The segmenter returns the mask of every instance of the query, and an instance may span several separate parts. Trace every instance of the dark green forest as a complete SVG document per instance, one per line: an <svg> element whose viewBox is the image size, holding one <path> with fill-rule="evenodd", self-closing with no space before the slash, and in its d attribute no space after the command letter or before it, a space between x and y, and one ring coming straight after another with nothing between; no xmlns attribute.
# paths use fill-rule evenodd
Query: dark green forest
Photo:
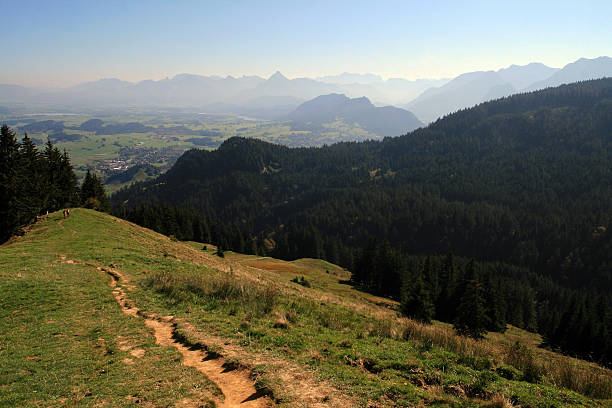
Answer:
<svg viewBox="0 0 612 408"><path fill-rule="evenodd" d="M612 79L588 81L500 99L449 115L426 127L400 137L359 143L341 143L320 148L289 148L251 139L231 138L214 151L193 150L184 154L170 171L154 180L125 189L112 196L116 213L167 234L164 223L181 239L209 238L226 249L266 253L282 258L319 257L352 269L356 286L415 305L404 310L422 310L421 319L437 318L454 323L458 331L477 337L485 330L502 330L507 322L542 333L547 346L609 365L611 359L612 224ZM481 318L470 326L482 326L473 333L466 330L464 305L471 300L479 306ZM191 229L180 229L182 214L190 213ZM453 277L444 266L449 254L454 254Z"/></svg>
<svg viewBox="0 0 612 408"><path fill-rule="evenodd" d="M101 182L93 173L88 172L83 186L79 188L70 158L66 151L62 152L49 141L41 152L26 134L20 142L17 138L16 133L4 124L0 130L0 243L22 232L23 227L34 221L37 217L56 210L82 205L101 210L109 210L110 206Z"/></svg>

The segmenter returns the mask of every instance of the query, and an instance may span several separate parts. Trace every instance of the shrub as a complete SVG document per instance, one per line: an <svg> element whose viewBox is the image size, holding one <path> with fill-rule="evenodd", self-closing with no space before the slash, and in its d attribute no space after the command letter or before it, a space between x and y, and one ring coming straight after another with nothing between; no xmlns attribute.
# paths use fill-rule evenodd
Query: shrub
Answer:
<svg viewBox="0 0 612 408"><path fill-rule="evenodd" d="M517 341L517 342L507 348L505 359L506 363L507 363L522 371L523 375L522 380L529 382L536 383L540 381L544 371L542 366L536 361L533 351L524 345Z"/></svg>
<svg viewBox="0 0 612 408"><path fill-rule="evenodd" d="M311 283L303 277L296 277L291 280L291 281L305 287L309 288L311 287Z"/></svg>
<svg viewBox="0 0 612 408"><path fill-rule="evenodd" d="M385 320L379 319L375 319L372 323L369 329L368 333L370 337L390 338L394 338L394 332L391 321L386 319Z"/></svg>
<svg viewBox="0 0 612 408"><path fill-rule="evenodd" d="M511 366L505 365L500 365L500 366L496 368L496 372L502 377L509 380L518 380L523 377L523 373L519 370Z"/></svg>

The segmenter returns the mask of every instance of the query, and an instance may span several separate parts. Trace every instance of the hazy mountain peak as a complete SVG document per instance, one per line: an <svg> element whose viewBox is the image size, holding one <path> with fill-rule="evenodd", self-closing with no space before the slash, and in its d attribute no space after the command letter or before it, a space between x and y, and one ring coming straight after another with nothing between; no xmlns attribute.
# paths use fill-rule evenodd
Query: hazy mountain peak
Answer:
<svg viewBox="0 0 612 408"><path fill-rule="evenodd" d="M548 78L534 83L527 88L527 90L535 90L557 86L563 84L592 79L596 79L604 77L612 77L612 58L605 56L601 56L593 59L581 58L568 64Z"/></svg>
<svg viewBox="0 0 612 408"><path fill-rule="evenodd" d="M133 83L126 81L121 80L117 78L102 78L95 81L85 82L74 86L73 89L85 90L90 89L116 89L126 87L134 84Z"/></svg>
<svg viewBox="0 0 612 408"><path fill-rule="evenodd" d="M363 96L362 97L354 98L348 100L347 103L353 106L358 107L373 107L373 105L370 100L367 97Z"/></svg>
<svg viewBox="0 0 612 408"><path fill-rule="evenodd" d="M280 71L276 71L273 75L269 77L268 81L289 81L289 79L283 75Z"/></svg>
<svg viewBox="0 0 612 408"><path fill-rule="evenodd" d="M333 93L326 95L321 95L300 105L297 109L286 117L290 120L302 123L314 123L321 124L328 123L341 119L348 123L357 123L364 129L381 136L395 136L404 134L423 125L410 111L390 106L380 107L374 106L367 97L349 98L343 94Z"/></svg>

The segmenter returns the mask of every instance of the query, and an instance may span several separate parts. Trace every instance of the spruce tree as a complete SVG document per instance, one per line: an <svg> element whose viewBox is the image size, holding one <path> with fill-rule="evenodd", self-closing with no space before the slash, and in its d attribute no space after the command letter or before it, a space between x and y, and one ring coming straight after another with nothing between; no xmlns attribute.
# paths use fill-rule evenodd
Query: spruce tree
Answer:
<svg viewBox="0 0 612 408"><path fill-rule="evenodd" d="M423 272L418 270L414 277L409 281L406 281L403 286L402 293L402 298L400 307L403 315L425 323L431 323L432 318L434 317L435 309L431 298L431 294L426 285L423 279Z"/></svg>
<svg viewBox="0 0 612 408"><path fill-rule="evenodd" d="M503 291L496 282L493 281L490 273L486 273L484 277L484 281L483 285L486 305L489 322L487 326L487 331L504 332L506 328L505 308L506 308L505 300L503 296Z"/></svg>
<svg viewBox="0 0 612 408"><path fill-rule="evenodd" d="M453 321L458 301L457 296L457 274L452 253L449 253L445 258L441 270L440 278L441 290L436 305L436 313L437 319L448 322Z"/></svg>
<svg viewBox="0 0 612 408"><path fill-rule="evenodd" d="M475 339L483 338L487 331L487 327L489 324L489 319L486 312L485 301L481 284L479 281L477 272L474 263L473 259L467 264L461 293L462 293L456 316L454 327L458 334L471 337Z"/></svg>
<svg viewBox="0 0 612 408"><path fill-rule="evenodd" d="M19 147L18 162L17 166L19 170L18 178L19 180L16 195L18 202L19 224L23 225L28 223L45 210L45 199L44 194L40 194L46 189L45 181L44 164L40 153L33 142L26 134L23 139Z"/></svg>
<svg viewBox="0 0 612 408"><path fill-rule="evenodd" d="M80 194L81 198L81 202L84 207L94 209L100 211L110 211L110 205L103 186L99 178L93 173L88 170L82 185Z"/></svg>
<svg viewBox="0 0 612 408"><path fill-rule="evenodd" d="M16 230L19 226L18 220L13 213L16 208L16 194L18 187L17 177L18 173L17 163L19 146L15 134L7 125L3 125L0 131L0 242L2 242L10 237Z"/></svg>
<svg viewBox="0 0 612 408"><path fill-rule="evenodd" d="M61 206L66 207L79 206L79 189L77 179L72 166L68 153L64 150L62 156L61 154L58 178L58 187L60 194ZM108 200L105 201L108 207ZM105 194L104 197L106 199Z"/></svg>
<svg viewBox="0 0 612 408"><path fill-rule="evenodd" d="M46 162L46 192L45 197L48 209L52 211L58 210L64 206L63 194L60 188L60 182L64 169L62 163L62 155L58 149L54 147L50 139L48 139L43 155Z"/></svg>

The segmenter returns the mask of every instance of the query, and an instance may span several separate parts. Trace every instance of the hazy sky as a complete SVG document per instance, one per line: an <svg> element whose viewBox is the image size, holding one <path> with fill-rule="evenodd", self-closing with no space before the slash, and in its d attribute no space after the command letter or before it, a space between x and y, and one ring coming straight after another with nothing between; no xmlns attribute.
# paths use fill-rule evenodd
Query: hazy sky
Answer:
<svg viewBox="0 0 612 408"><path fill-rule="evenodd" d="M591 58L603 55L612 55L612 1L545 1L533 0L496 1L408 1L322 1L314 0L290 1L184 1L42 0L0 0L2 18L0 83L13 83L25 85L64 86L88 80L111 77L132 81L170 77L180 73L231 75L237 76L254 74L266 77L279 70L289 77L318 76L343 72L373 72L385 77L424 78L452 77L467 71L494 69L537 61L551 66L560 67L581 57Z"/></svg>

